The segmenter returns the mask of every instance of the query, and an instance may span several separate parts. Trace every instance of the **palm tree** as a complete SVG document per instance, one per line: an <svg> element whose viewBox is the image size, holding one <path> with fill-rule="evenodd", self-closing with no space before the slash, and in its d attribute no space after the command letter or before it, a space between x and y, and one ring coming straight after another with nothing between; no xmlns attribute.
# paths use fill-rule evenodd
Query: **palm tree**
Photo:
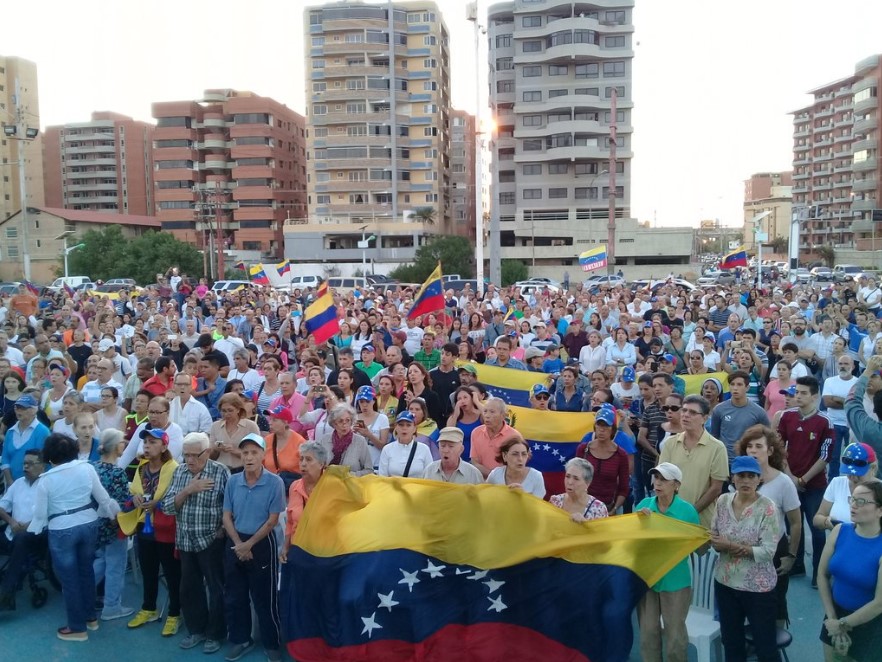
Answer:
<svg viewBox="0 0 882 662"><path fill-rule="evenodd" d="M435 223L436 211L433 207L420 207L415 210L412 215L412 218L416 219L420 223L433 225Z"/></svg>

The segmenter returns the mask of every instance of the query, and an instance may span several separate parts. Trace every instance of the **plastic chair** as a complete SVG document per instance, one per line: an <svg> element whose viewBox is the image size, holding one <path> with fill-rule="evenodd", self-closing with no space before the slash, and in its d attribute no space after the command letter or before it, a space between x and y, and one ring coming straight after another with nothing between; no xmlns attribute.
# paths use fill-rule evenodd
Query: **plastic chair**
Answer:
<svg viewBox="0 0 882 662"><path fill-rule="evenodd" d="M694 554L690 555L690 566L692 574L692 602L686 620L686 625L690 643L696 648L698 662L711 662L711 648L714 641L719 641L721 636L719 623L715 618L715 602L714 573L719 554L715 550L711 549L703 555Z"/></svg>
<svg viewBox="0 0 882 662"><path fill-rule="evenodd" d="M783 658L785 662L789 662L789 658L786 649L792 643L793 639L792 635L787 629L778 627L776 630L776 646ZM749 658L752 654L753 644L753 637L750 625L745 625L745 639L748 646Z"/></svg>

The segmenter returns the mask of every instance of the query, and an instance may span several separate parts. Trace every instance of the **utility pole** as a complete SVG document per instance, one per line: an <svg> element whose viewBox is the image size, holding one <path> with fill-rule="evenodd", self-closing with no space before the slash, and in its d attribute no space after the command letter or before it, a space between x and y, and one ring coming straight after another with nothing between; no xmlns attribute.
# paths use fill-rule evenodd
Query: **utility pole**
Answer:
<svg viewBox="0 0 882 662"><path fill-rule="evenodd" d="M611 89L609 162L608 166L609 176L608 194L609 208L607 246L607 275L613 275L615 268L615 256L616 188L616 153L617 131L617 92L614 85Z"/></svg>
<svg viewBox="0 0 882 662"><path fill-rule="evenodd" d="M477 294L482 297L484 290L484 223L482 199L482 177L483 173L482 156L482 138L480 122L480 78L476 72L475 79L475 170L476 236L475 241L476 275ZM473 22L475 63L479 62L480 26L478 20L478 4L476 0L466 6L467 20ZM494 197L498 195L494 185L492 189ZM491 203L491 209L496 203L495 199Z"/></svg>

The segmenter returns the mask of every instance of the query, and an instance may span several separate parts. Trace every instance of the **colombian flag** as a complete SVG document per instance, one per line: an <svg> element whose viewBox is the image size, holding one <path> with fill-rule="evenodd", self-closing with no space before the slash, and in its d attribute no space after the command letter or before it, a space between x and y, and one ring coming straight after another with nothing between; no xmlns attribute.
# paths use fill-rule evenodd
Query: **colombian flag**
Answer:
<svg viewBox="0 0 882 662"><path fill-rule="evenodd" d="M724 256L720 264L720 269L731 269L737 267L747 267L748 265L747 255L743 246L731 252Z"/></svg>
<svg viewBox="0 0 882 662"><path fill-rule="evenodd" d="M579 263L584 271L592 271L607 266L607 254L606 245L604 244L583 252L579 256Z"/></svg>
<svg viewBox="0 0 882 662"><path fill-rule="evenodd" d="M269 280L265 272L262 264L259 263L249 268L249 273L254 283L264 285L268 285L270 281Z"/></svg>
<svg viewBox="0 0 882 662"><path fill-rule="evenodd" d="M645 591L708 538L705 529L659 515L629 515L576 524L566 512L528 494L495 485L466 486L414 479L349 476L347 469L331 466L319 481L300 520L283 574L282 605L290 655L301 662L385 662L466 660L470 662L529 661L607 662L627 660L632 646L631 612Z"/></svg>
<svg viewBox="0 0 882 662"><path fill-rule="evenodd" d="M436 268L422 286L415 298L414 303L407 315L407 319L413 319L422 315L445 309L445 303L443 293L443 281L440 261Z"/></svg>
<svg viewBox="0 0 882 662"><path fill-rule="evenodd" d="M326 288L324 294L318 298L306 308L303 321L307 330L314 338L316 345L322 344L339 332L339 325L337 319L337 312L333 297Z"/></svg>
<svg viewBox="0 0 882 662"><path fill-rule="evenodd" d="M283 262L276 265L276 269L279 276L284 276L290 272L291 268L290 262L286 260Z"/></svg>

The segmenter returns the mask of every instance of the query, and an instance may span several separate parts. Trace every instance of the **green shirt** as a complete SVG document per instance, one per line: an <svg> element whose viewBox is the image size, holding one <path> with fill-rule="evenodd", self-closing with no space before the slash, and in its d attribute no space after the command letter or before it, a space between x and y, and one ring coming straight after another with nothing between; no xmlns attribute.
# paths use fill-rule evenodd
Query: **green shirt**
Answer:
<svg viewBox="0 0 882 662"><path fill-rule="evenodd" d="M363 362L360 361L355 363L355 367L363 371L369 376L371 380L383 369L383 366L376 361L373 361L370 366L366 366Z"/></svg>
<svg viewBox="0 0 882 662"><path fill-rule="evenodd" d="M414 354L413 359L424 366L428 372L439 366L441 355L439 350L435 349L428 353L421 349Z"/></svg>
<svg viewBox="0 0 882 662"><path fill-rule="evenodd" d="M674 592L691 586L691 573L688 558L683 560L675 566L651 588L657 592ZM663 515L682 521L696 525L700 524L698 513L692 505L675 495L670 506ZM644 499L634 508L635 513L644 508L648 508L654 513L660 513L658 508L657 497L649 497Z"/></svg>

